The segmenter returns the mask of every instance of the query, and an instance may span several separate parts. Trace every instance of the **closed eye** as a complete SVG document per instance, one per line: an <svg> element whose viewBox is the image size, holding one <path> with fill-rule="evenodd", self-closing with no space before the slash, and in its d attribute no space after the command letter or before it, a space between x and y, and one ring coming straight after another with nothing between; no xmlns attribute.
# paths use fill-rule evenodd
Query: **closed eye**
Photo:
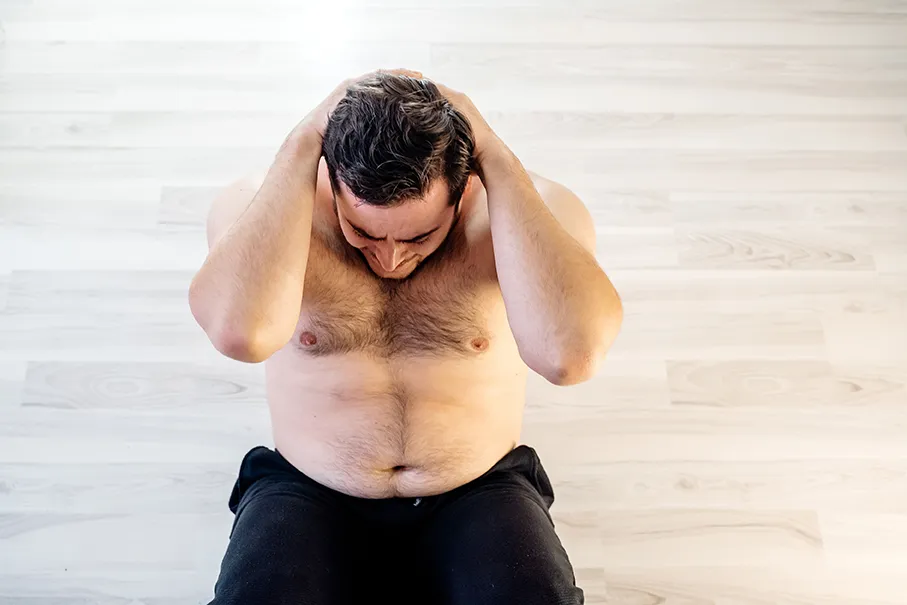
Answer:
<svg viewBox="0 0 907 605"><path fill-rule="evenodd" d="M381 239L372 237L364 232L357 228L353 227L353 230L358 236L371 241L382 241ZM430 237L431 233L425 235L415 239L411 240L404 240L404 243L418 244L422 244L426 242Z"/></svg>
<svg viewBox="0 0 907 605"><path fill-rule="evenodd" d="M363 232L358 229L354 228L354 232L360 237L373 241L382 241L378 238L375 238Z"/></svg>

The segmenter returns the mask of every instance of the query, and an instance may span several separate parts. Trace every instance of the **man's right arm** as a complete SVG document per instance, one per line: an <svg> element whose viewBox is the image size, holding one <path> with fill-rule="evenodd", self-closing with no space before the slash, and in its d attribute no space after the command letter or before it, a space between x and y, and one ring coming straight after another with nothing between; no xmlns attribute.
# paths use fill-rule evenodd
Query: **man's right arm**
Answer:
<svg viewBox="0 0 907 605"><path fill-rule="evenodd" d="M215 347L226 356L249 363L261 362L285 345L292 336L299 318L311 233L318 167L321 156L322 137L317 128L304 122L289 135L278 152L260 187L248 207L230 227L213 241L206 261L192 280L189 291L189 302L192 313Z"/></svg>

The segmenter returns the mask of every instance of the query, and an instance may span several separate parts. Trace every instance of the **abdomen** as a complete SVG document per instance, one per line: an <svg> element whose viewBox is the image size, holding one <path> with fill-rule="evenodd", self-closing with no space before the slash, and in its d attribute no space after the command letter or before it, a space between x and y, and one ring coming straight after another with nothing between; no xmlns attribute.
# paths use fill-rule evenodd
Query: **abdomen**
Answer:
<svg viewBox="0 0 907 605"><path fill-rule="evenodd" d="M488 352L472 360L404 359L379 361L359 352L325 358L305 358L287 347L267 361L267 388L276 448L292 463L311 478L335 490L358 497L373 498L428 496L448 491L479 477L518 443L525 397L525 365L508 355L501 359L488 358L504 351Z"/></svg>

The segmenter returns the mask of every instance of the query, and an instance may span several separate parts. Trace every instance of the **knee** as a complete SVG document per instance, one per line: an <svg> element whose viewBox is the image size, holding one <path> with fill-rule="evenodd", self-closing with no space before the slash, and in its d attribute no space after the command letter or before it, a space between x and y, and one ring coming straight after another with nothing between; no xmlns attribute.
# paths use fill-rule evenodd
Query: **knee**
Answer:
<svg viewBox="0 0 907 605"><path fill-rule="evenodd" d="M562 560L553 553L524 553L523 556L502 560L495 564L486 566L481 570L476 570L468 576L461 576L460 582L450 586L456 594L453 603L519 603L523 605L580 605L584 603L584 592L575 584L575 577L569 562Z"/></svg>

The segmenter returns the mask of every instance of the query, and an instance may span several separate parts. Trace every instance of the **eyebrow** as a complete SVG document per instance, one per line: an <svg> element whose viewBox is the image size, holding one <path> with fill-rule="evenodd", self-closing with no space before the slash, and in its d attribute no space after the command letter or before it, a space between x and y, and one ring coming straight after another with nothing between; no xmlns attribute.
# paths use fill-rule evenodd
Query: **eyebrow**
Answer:
<svg viewBox="0 0 907 605"><path fill-rule="evenodd" d="M386 238L379 238L374 236L369 233L364 229L358 226L347 220L349 224L353 229L371 239L378 240L382 240ZM433 233L438 230L440 226L434 228L429 231L417 236L407 239L399 241L409 243L419 239L421 239Z"/></svg>

